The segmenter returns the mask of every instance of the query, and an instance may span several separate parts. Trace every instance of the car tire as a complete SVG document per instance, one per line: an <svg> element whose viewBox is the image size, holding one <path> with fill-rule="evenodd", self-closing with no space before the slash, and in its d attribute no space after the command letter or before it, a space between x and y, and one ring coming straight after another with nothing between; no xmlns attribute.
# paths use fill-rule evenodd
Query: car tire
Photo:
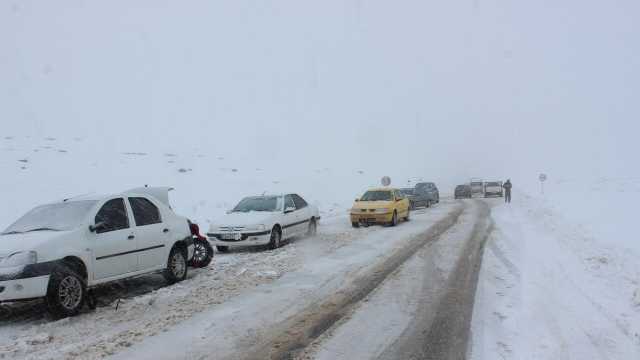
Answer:
<svg viewBox="0 0 640 360"><path fill-rule="evenodd" d="M211 262L213 258L214 254L213 249L211 245L207 240L199 239L194 239L194 251L193 258L189 261L189 265L196 268L203 268L208 266Z"/></svg>
<svg viewBox="0 0 640 360"><path fill-rule="evenodd" d="M309 226L307 232L307 237L312 237L316 235L317 233L317 223L315 219L316 218L311 218L311 219L309 222Z"/></svg>
<svg viewBox="0 0 640 360"><path fill-rule="evenodd" d="M410 214L411 210L409 209L407 212L407 214L405 218L404 216L404 221L406 222L410 221Z"/></svg>
<svg viewBox="0 0 640 360"><path fill-rule="evenodd" d="M217 251L222 252L220 253L225 253L229 251L229 247L227 246L216 246Z"/></svg>
<svg viewBox="0 0 640 360"><path fill-rule="evenodd" d="M167 262L167 266L163 274L167 283L170 284L174 284L182 281L186 278L188 269L187 265L188 263L186 251L182 248L178 246L174 246L171 250Z"/></svg>
<svg viewBox="0 0 640 360"><path fill-rule="evenodd" d="M352 227L355 228L359 228L360 226L361 225L357 222L352 222Z"/></svg>
<svg viewBox="0 0 640 360"><path fill-rule="evenodd" d="M54 270L50 277L47 291L46 300L47 309L52 316L58 319L77 315L80 311L86 300L87 293L86 284L86 280L73 270L66 266L61 266Z"/></svg>
<svg viewBox="0 0 640 360"><path fill-rule="evenodd" d="M431 207L431 203L430 200L427 200L425 207L425 208L429 208Z"/></svg>
<svg viewBox="0 0 640 360"><path fill-rule="evenodd" d="M268 245L269 249L274 250L280 247L281 245L282 235L281 231L279 227L274 227L272 231L271 232L271 236L270 241Z"/></svg>
<svg viewBox="0 0 640 360"><path fill-rule="evenodd" d="M397 211L394 211L390 225L391 227L395 227L398 223L398 220Z"/></svg>

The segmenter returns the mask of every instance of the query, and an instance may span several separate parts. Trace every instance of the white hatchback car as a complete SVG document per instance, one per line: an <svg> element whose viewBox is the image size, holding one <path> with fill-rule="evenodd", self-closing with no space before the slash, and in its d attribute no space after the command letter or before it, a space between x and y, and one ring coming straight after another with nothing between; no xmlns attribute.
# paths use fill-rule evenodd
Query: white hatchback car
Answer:
<svg viewBox="0 0 640 360"><path fill-rule="evenodd" d="M149 188L145 187L114 195L78 197L36 207L7 228L0 236L0 302L30 299L44 297L50 312L57 317L76 315L87 300L87 289L99 284L152 272L163 271L168 282L172 283L184 280L187 274L187 261L193 255L193 241L188 219L175 214L169 205L168 194L169 188Z"/></svg>
<svg viewBox="0 0 640 360"><path fill-rule="evenodd" d="M208 237L220 252L228 251L229 247L235 247L259 245L268 245L272 249L278 248L283 240L299 235L306 235L311 236L315 235L320 218L318 209L314 206L308 204L303 198L296 194L287 194L283 195L268 195L248 197L241 200L235 208L222 218L212 223L207 234Z"/></svg>

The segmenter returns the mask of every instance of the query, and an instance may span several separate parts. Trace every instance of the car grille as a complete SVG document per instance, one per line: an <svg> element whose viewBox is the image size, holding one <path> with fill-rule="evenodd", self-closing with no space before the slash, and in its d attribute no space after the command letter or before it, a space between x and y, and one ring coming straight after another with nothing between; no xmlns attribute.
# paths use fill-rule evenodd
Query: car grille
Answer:
<svg viewBox="0 0 640 360"><path fill-rule="evenodd" d="M219 231L224 232L239 232L244 230L245 228L246 227L236 226L226 226L224 227L219 227Z"/></svg>

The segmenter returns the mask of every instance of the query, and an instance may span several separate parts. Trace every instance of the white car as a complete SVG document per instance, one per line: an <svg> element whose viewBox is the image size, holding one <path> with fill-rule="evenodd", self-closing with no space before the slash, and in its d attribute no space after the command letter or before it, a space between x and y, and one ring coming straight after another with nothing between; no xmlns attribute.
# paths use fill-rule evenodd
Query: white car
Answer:
<svg viewBox="0 0 640 360"><path fill-rule="evenodd" d="M228 251L229 247L235 247L259 245L268 245L272 249L278 248L283 240L299 235L306 235L311 236L315 235L320 218L318 210L315 206L309 205L303 198L296 194L286 194L284 195L268 195L248 197L242 199L234 209L228 212L226 216L212 223L207 234L210 241L222 252Z"/></svg>
<svg viewBox="0 0 640 360"><path fill-rule="evenodd" d="M191 230L187 219L175 214L169 205L168 194L169 188L150 188L145 187L114 195L78 197L36 207L19 219L0 234L0 302L39 298L44 297L50 312L57 317L71 316L78 313L87 299L87 289L103 283L162 270L168 282L173 283L184 280L187 274L187 261L193 255L193 242Z"/></svg>

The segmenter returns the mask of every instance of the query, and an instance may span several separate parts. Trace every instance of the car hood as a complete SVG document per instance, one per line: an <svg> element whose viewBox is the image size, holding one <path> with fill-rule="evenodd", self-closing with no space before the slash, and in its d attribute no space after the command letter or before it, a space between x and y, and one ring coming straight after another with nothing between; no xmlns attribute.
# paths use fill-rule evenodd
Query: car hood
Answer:
<svg viewBox="0 0 640 360"><path fill-rule="evenodd" d="M38 250L43 245L69 233L71 231L37 231L19 234L0 235L0 255L5 255L20 251Z"/></svg>
<svg viewBox="0 0 640 360"><path fill-rule="evenodd" d="M359 201L354 204L353 208L356 209L372 209L385 208L389 208L394 206L394 202L392 201Z"/></svg>
<svg viewBox="0 0 640 360"><path fill-rule="evenodd" d="M267 212L255 211L253 212L234 212L227 214L213 222L210 227L210 231L214 231L222 226L245 227L249 227L262 224L269 225L271 219L279 212Z"/></svg>

